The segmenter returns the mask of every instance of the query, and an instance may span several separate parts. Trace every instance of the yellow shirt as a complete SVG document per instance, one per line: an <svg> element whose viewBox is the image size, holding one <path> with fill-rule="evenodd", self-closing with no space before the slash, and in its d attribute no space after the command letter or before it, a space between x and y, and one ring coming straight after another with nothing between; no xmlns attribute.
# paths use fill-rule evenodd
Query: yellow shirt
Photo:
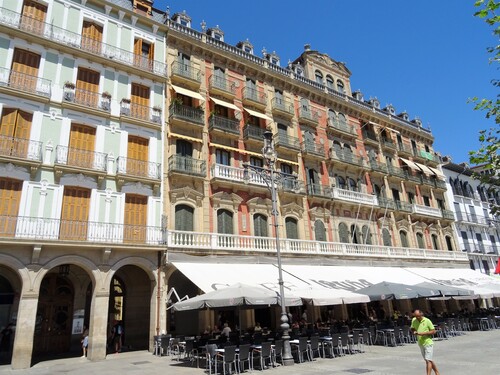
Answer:
<svg viewBox="0 0 500 375"><path fill-rule="evenodd" d="M412 320L411 328L415 329L419 333L427 332L435 330L433 323L428 318L424 317L420 321L414 317ZM419 334L418 339L418 344L421 346L426 346L433 345L432 335L426 335L420 336Z"/></svg>

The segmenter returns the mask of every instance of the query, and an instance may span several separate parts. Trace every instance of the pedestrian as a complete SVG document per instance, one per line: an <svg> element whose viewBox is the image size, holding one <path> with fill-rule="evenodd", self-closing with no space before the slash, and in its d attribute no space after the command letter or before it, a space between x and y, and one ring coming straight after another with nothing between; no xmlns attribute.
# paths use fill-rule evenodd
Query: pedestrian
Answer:
<svg viewBox="0 0 500 375"><path fill-rule="evenodd" d="M121 352L122 346L122 338L124 331L121 321L115 321L115 323L112 329L112 341L114 345L115 351L117 353Z"/></svg>
<svg viewBox="0 0 500 375"><path fill-rule="evenodd" d="M413 317L411 327L412 332L417 336L418 340L418 344L420 348L422 355L426 363L426 374L431 375L432 371L434 371L435 375L439 375L439 372L435 363L433 360L433 342L432 337L436 331L434 326L430 319L426 318L420 310L416 309L413 312Z"/></svg>
<svg viewBox="0 0 500 375"><path fill-rule="evenodd" d="M81 344L82 342L82 351L83 353L82 358L84 358L87 356L88 342L88 337L89 333L88 329L84 324L83 330Z"/></svg>

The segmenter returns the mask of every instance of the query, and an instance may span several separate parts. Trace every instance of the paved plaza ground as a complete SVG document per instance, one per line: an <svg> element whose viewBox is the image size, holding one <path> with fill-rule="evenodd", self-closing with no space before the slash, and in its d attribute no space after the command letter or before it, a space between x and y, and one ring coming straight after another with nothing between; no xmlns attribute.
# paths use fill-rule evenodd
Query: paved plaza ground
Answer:
<svg viewBox="0 0 500 375"><path fill-rule="evenodd" d="M290 367L280 367L267 370L263 373L279 375L284 374L342 374L395 375L424 374L424 364L416 343L395 348L376 346L369 347L365 353L330 359L318 359L312 363L308 362ZM43 375L48 374L97 374L101 375L127 373L144 374L197 374L204 375L204 370L193 367L186 363L180 363L170 357L155 357L150 353L142 351L109 355L105 361L93 362L80 358L76 358L42 362L27 370L11 370L9 366L0 366L0 373L20 375L29 374ZM442 375L452 374L457 375L468 374L495 375L500 373L500 364L499 360L500 348L500 330L484 332L470 332L466 335L435 343L435 360ZM254 373L260 373L257 369Z"/></svg>

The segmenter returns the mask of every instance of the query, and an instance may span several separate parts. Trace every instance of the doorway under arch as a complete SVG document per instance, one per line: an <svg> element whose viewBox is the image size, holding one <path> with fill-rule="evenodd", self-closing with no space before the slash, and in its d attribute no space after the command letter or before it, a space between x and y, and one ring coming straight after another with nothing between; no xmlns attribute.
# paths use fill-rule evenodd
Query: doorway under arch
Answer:
<svg viewBox="0 0 500 375"><path fill-rule="evenodd" d="M22 286L21 280L15 272L5 267L0 266L0 332L4 333L0 335L0 365L10 364L12 359L12 355L15 331L15 325L17 317L17 313L19 302L19 298Z"/></svg>

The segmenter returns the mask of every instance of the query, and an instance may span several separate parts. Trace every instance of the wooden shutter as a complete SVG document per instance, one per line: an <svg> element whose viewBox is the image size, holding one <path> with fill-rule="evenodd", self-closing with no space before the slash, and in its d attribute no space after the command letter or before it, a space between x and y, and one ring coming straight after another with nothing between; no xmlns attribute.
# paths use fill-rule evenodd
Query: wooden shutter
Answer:
<svg viewBox="0 0 500 375"><path fill-rule="evenodd" d="M12 63L10 80L9 82L12 87L24 90L30 90L34 91L36 90L40 60L40 55L21 49L15 48Z"/></svg>
<svg viewBox="0 0 500 375"><path fill-rule="evenodd" d="M229 211L221 209L217 211L217 219L218 233L225 234L233 234L233 213Z"/></svg>
<svg viewBox="0 0 500 375"><path fill-rule="evenodd" d="M0 152L2 155L19 157L26 157L28 150L32 119L32 114L15 109L4 108L0 124Z"/></svg>
<svg viewBox="0 0 500 375"><path fill-rule="evenodd" d="M175 208L175 230L186 231L194 231L194 210L192 207L185 205L177 205Z"/></svg>
<svg viewBox="0 0 500 375"><path fill-rule="evenodd" d="M132 83L131 98L131 116L134 117L147 120L150 120L150 110L149 106L150 98L150 89L149 87L134 83Z"/></svg>
<svg viewBox="0 0 500 375"><path fill-rule="evenodd" d="M296 219L292 218L286 218L285 220L286 234L287 238L290 239L298 239L298 224Z"/></svg>
<svg viewBox="0 0 500 375"><path fill-rule="evenodd" d="M76 103L95 108L98 106L99 95L98 93L99 89L100 73L98 72L83 68L78 68L75 101Z"/></svg>
<svg viewBox="0 0 500 375"><path fill-rule="evenodd" d="M320 220L316 220L314 224L315 238L316 241L326 241L326 230L324 225L322 221Z"/></svg>
<svg viewBox="0 0 500 375"><path fill-rule="evenodd" d="M416 236L417 240L417 244L420 249L424 249L425 247L423 235L422 233L417 233Z"/></svg>
<svg viewBox="0 0 500 375"><path fill-rule="evenodd" d="M87 233L89 212L91 191L88 189L78 187L64 186L64 192L62 210L61 214L60 239L67 240L87 240Z"/></svg>
<svg viewBox="0 0 500 375"><path fill-rule="evenodd" d="M81 45L82 49L96 53L100 53L102 40L103 28L102 26L92 22L84 21L82 28L82 34Z"/></svg>
<svg viewBox="0 0 500 375"><path fill-rule="evenodd" d="M339 241L343 243L350 243L349 232L347 225L344 223L340 223L339 226Z"/></svg>
<svg viewBox="0 0 500 375"><path fill-rule="evenodd" d="M0 235L4 237L14 237L15 233L22 188L22 181L5 178L0 178Z"/></svg>
<svg viewBox="0 0 500 375"><path fill-rule="evenodd" d="M68 164L85 168L93 168L95 142L96 129L90 126L78 124L72 124L70 134L68 154Z"/></svg>
<svg viewBox="0 0 500 375"><path fill-rule="evenodd" d="M140 243L144 243L146 239L147 209L147 197L138 195L126 194L125 201L124 224L124 242Z"/></svg>
<svg viewBox="0 0 500 375"><path fill-rule="evenodd" d="M139 67L151 70L152 65L152 61L154 54L154 48L153 44L146 43L141 39L134 39L134 64ZM146 55L144 49L149 47Z"/></svg>
<svg viewBox="0 0 500 375"><path fill-rule="evenodd" d="M254 228L254 235L256 236L263 237L267 237L268 235L268 228L267 217L261 214L257 214L253 216Z"/></svg>
<svg viewBox="0 0 500 375"><path fill-rule="evenodd" d="M386 246L392 246L392 241L390 233L388 229L384 228L382 231L383 245Z"/></svg>
<svg viewBox="0 0 500 375"><path fill-rule="evenodd" d="M149 140L141 137L129 135L128 140L127 164L126 171L127 174L138 176L142 176L146 177L149 176L148 166L149 152Z"/></svg>
<svg viewBox="0 0 500 375"><path fill-rule="evenodd" d="M403 247L408 247L407 235L405 231L400 231L400 235L401 245Z"/></svg>
<svg viewBox="0 0 500 375"><path fill-rule="evenodd" d="M30 0L25 0L23 5L22 14L21 25L21 29L28 30L37 34L42 34L44 29L44 24L46 16L47 10L47 6L43 4Z"/></svg>

